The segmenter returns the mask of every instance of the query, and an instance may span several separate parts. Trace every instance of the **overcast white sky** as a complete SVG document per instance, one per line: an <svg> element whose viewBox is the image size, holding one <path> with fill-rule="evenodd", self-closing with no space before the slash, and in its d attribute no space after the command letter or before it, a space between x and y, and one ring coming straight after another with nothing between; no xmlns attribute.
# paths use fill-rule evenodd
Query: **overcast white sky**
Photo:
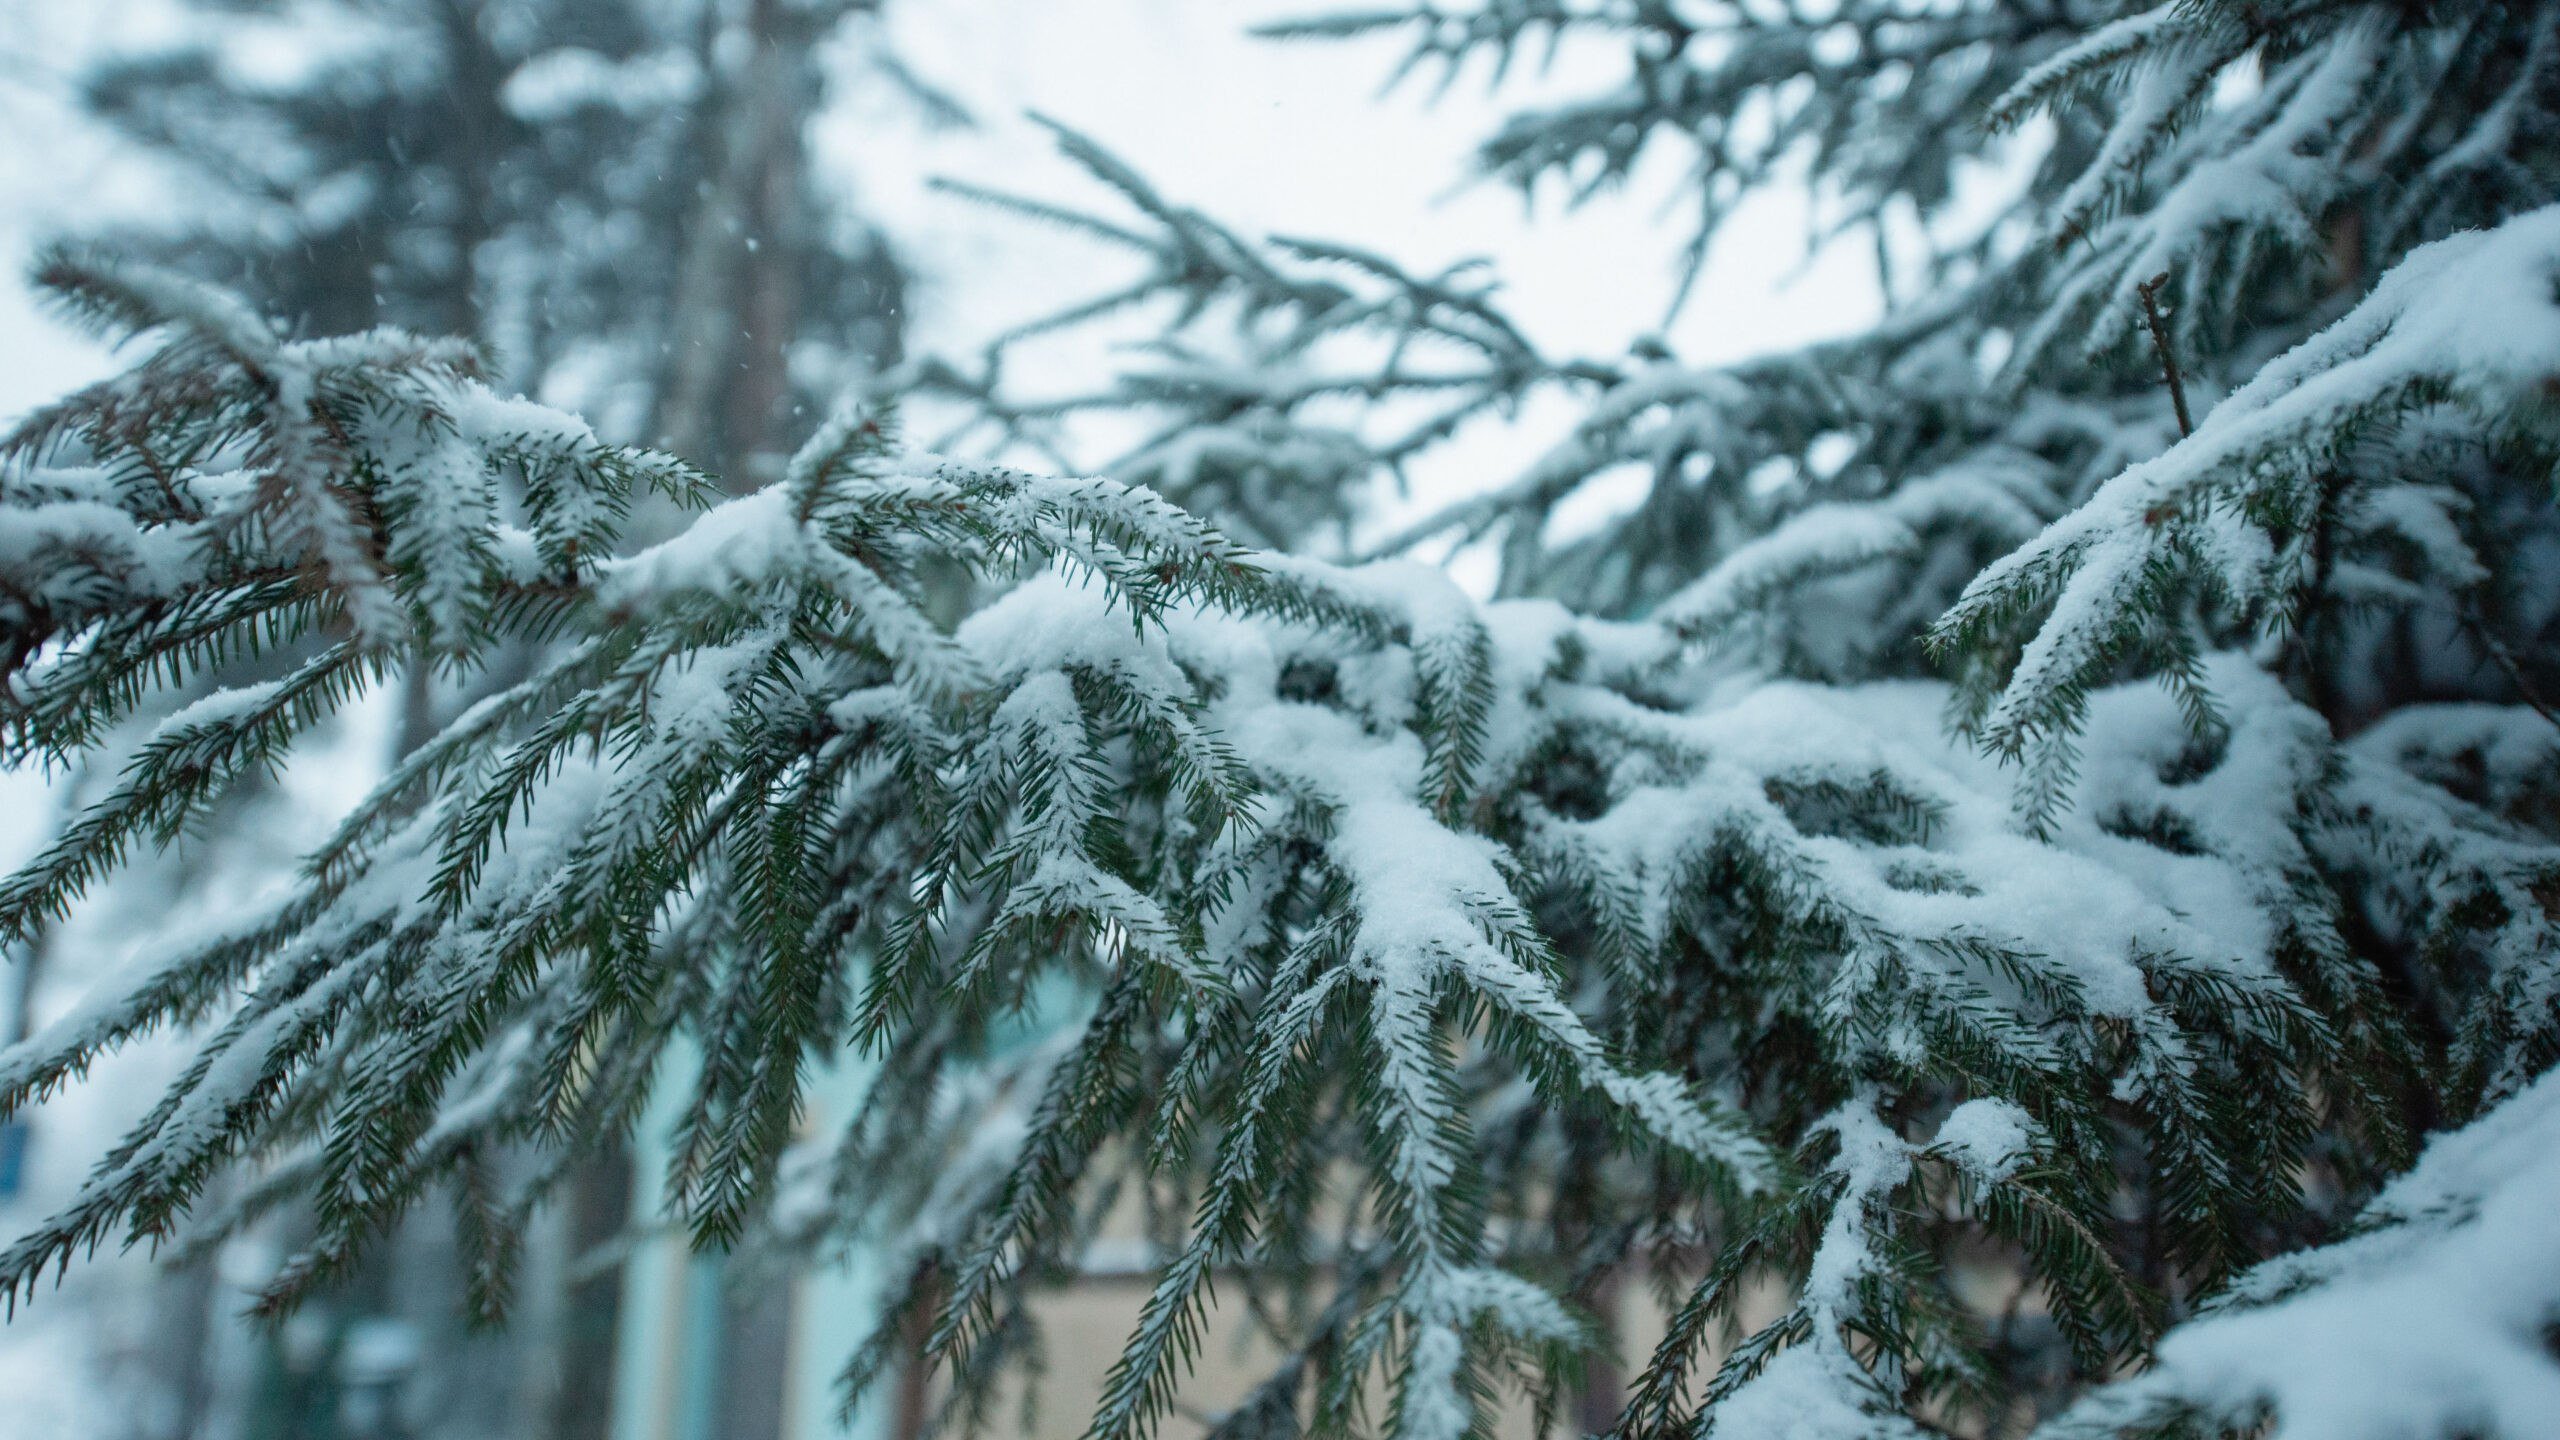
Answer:
<svg viewBox="0 0 2560 1440"><path fill-rule="evenodd" d="M926 191L929 175L950 174L1081 202L1104 198L1054 154L1024 112L1051 113L1124 154L1167 193L1246 230L1279 230L1360 242L1418 267L1486 255L1505 279L1505 301L1535 337L1555 351L1610 355L1659 322L1681 224L1660 210L1672 156L1633 189L1567 215L1551 202L1531 216L1513 191L1465 183L1469 146L1495 123L1502 102L1610 77L1612 58L1568 49L1543 83L1524 64L1499 98L1470 74L1433 102L1427 75L1382 100L1377 91L1398 51L1396 40L1283 45L1247 37L1249 23L1321 8L1301 0L934 0L889 7L891 29L913 68L962 97L984 122L976 131L928 133L896 104L850 95L819 128L821 162L889 222L924 273L917 320L924 345L962 348L1040 305L1105 283L1112 257L1090 246ZM0 247L15 270L31 237L102 208L148 204L148 183L74 121L63 79L85 46L164 33L169 0L95 0L91 3L0 7ZM1715 361L1840 331L1872 311L1876 295L1866 256L1849 247L1802 268L1803 199L1778 194L1740 216L1672 337L1685 356ZM0 294L0 413L13 413L99 370L96 350L35 317L14 285Z"/></svg>
<svg viewBox="0 0 2560 1440"><path fill-rule="evenodd" d="M1481 254L1495 260L1512 305L1533 335L1557 349L1613 352L1658 322L1682 228L1659 211L1679 157L1663 154L1648 183L1570 215L1548 203L1532 221L1515 193L1492 185L1462 186L1472 143L1492 128L1506 102L1608 83L1623 63L1604 51L1567 50L1543 82L1524 59L1501 96L1487 95L1482 74L1468 74L1432 103L1429 74L1382 98L1377 92L1402 47L1395 36L1341 44L1265 42L1246 35L1249 23L1326 8L1305 0L1063 0L1027 7L1010 0L937 0L892 9L892 27L918 70L960 91L990 123L985 133L888 154L849 136L843 149L917 235L980 236L986 222L945 201L905 202L916 171L937 169L1069 195L1081 192L1062 165L1041 162L1017 117L1027 108L1058 116L1124 154L1167 193L1244 229L1330 236L1373 246L1419 267ZM1695 359L1721 359L1838 331L1872 310L1875 290L1864 257L1845 252L1791 286L1806 222L1800 198L1780 195L1742 219L1674 338ZM1020 242L1054 255L1057 237L1033 231Z"/></svg>

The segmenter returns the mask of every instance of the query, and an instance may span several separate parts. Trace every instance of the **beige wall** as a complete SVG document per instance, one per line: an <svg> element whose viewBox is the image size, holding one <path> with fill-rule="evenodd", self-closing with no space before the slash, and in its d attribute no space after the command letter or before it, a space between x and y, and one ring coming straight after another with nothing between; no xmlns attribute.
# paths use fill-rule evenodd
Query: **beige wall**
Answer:
<svg viewBox="0 0 2560 1440"><path fill-rule="evenodd" d="M1104 1377L1132 1332L1152 1283L1146 1275L1091 1278L1034 1302L1049 1365L1035 1396L1037 1418L1022 1440L1077 1440L1094 1409ZM1160 1430L1166 1440L1189 1440L1205 1432L1207 1419L1224 1413L1266 1376L1279 1357L1274 1347L1232 1313L1213 1310L1197 1366L1181 1389L1177 1410ZM1640 1368L1661 1338L1667 1318L1654 1302L1652 1287L1635 1278L1620 1286L1613 1321L1620 1375ZM1533 1440L1531 1408L1525 1398L1511 1392L1495 1429L1501 1440ZM1784 1291L1773 1288L1752 1305L1756 1319L1774 1315L1786 1302ZM1369 1417L1381 1420L1385 1412L1382 1395L1373 1399ZM1010 1423L995 1428L1008 1434Z"/></svg>

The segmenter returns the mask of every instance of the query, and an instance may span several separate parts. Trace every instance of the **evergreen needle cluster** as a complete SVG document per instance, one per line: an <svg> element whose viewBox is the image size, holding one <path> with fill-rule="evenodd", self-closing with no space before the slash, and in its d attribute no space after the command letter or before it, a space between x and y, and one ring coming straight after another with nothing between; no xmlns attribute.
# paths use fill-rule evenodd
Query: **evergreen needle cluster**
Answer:
<svg viewBox="0 0 2560 1440"><path fill-rule="evenodd" d="M387 673L539 656L412 751L254 915L177 942L0 1060L0 1113L35 1103L132 1036L186 1026L190 1063L66 1207L0 1256L12 1298L100 1241L216 1237L295 1202L317 1229L264 1299L288 1307L430 1194L457 1205L480 1307L501 1313L516 1236L575 1161L657 1112L676 1115L663 1209L706 1246L875 1246L896 1278L846 1395L911 1362L944 1375L940 1421L979 1428L1042 1353L1033 1304L1134 1198L1158 1277L1089 1422L1091 1440L1150 1435L1172 1410L1213 1311L1259 1329L1280 1358L1217 1434L1481 1435L1515 1385L1548 1425L1581 1382L1621 1278L1651 1280L1669 1322L1614 1422L1623 1436L2535 1436L2560 1412L2560 741L2553 402L2560 358L2560 18L2544 5L1952 3L1489 0L1293 23L1293 36L1403 33L1425 66L1562 40L1624 49L1621 86L1509 120L1482 161L1525 188L1605 188L1657 142L1693 151L1698 257L1742 195L1809 170L1845 233L1871 228L1910 295L1861 336L1723 367L1545 354L1471 269L1422 276L1348 244L1245 237L1171 200L1082 136L1060 139L1136 218L975 192L1142 256L1138 281L1006 337L979 371L915 366L898 383L972 405L971 434L1056 448L1079 409L1150 415L1152 438L1087 480L902 449L882 410L840 412L763 488L725 499L694 469L487 386L474 350L391 331L297 341L222 292L146 265L65 253L40 276L75 315L158 347L10 438L0 504L8 759L77 763L167 688L257 661L278 678L212 690L147 729L117 783L0 890L0 936L31 937ZM1361 487L1541 388L1585 402L1559 446L1365 559L1310 558ZM1151 304L1169 327L1133 370L1065 401L1013 397L1000 363L1029 334ZM1445 535L1499 541L1500 598L1479 603L1405 551ZM796 1131L810 1071L859 1054L871 1068L859 1110L824 1134ZM1634 466L1642 502L1578 538L1550 522L1586 483ZM2003 155L2032 163L1987 223L1959 183ZM692 512L652 545L624 533L645 495Z"/></svg>

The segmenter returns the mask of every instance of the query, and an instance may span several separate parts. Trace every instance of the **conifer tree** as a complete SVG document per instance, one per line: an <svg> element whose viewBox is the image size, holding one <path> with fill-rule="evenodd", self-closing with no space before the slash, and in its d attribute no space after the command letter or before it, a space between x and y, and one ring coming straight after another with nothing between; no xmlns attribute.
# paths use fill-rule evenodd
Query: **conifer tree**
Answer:
<svg viewBox="0 0 2560 1440"><path fill-rule="evenodd" d="M2560 1249L2548 1220L2560 1143L2560 732L2549 669L2560 253L2550 13L2524 4L1835 7L1497 0L1294 24L1296 36L1402 30L1425 65L1588 30L1628 49L1620 87L1509 121L1482 157L1505 178L1605 186L1649 142L1694 147L1698 233L1803 157L1850 227L1953 218L1959 178L2022 125L2026 179L1992 224L1939 245L1872 333L1721 369L1543 355L1468 274L1413 275L1354 246L1237 236L1068 134L1134 221L995 196L1152 258L1147 280L1057 319L1170 298L1169 357L1232 321L1258 373L1113 382L1164 427L1124 468L1171 492L904 450L883 413L840 411L763 491L714 503L706 476L487 386L476 351L392 331L292 340L220 293L137 263L65 254L44 278L94 324L160 337L132 371L35 416L7 450L8 615L8 753L73 759L155 683L230 657L311 646L282 680L219 692L160 723L119 786L0 891L0 935L38 931L126 856L170 835L383 667L546 636L550 658L414 751L253 921L182 942L0 1061L0 1107L31 1104L132 1034L192 1024L197 1060L65 1209L0 1256L13 1296L89 1244L221 1229L289 1196L315 1205L320 1234L266 1298L287 1307L430 1193L459 1207L485 1308L503 1307L510 1239L573 1157L634 1125L655 1085L683 1087L666 1208L705 1245L872 1243L904 1278L845 1380L859 1394L921 1328L954 1424L976 1425L1039 1348L1028 1297L1073 1268L1119 1194L1139 1194L1162 1246L1159 1279L1089 1421L1093 1440L1150 1434L1172 1407L1219 1284L1284 1357L1218 1433L1481 1434L1513 1381L1549 1416L1596 1339L1590 1300L1617 1274L1658 1280L1670 1322L1615 1422L1625 1436L2539 1435L2559 1398ZM1504 597L1484 604L1400 554L1341 564L1286 553L1359 482L1536 386L1590 397L1571 440L1413 535L1499 535ZM851 1049L877 1061L864 1108L838 1133L792 1144L803 1070ZM1646 467L1643 504L1588 542L1545 545L1544 517L1595 474ZM1044 420L989 371L927 375L1018 435ZM623 545L618 521L649 490L707 506L670 539ZM934 623L919 575L957 563L986 595L956 630ZM192 1204L217 1172L255 1180L214 1214ZM680 1081L658 1063L680 1036L704 1058ZM1311 401L1374 398L1355 424Z"/></svg>

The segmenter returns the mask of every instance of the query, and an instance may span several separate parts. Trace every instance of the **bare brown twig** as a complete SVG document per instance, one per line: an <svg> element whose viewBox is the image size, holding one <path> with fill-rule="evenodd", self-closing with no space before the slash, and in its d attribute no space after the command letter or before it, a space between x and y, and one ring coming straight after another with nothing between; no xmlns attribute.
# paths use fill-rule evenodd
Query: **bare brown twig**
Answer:
<svg viewBox="0 0 2560 1440"><path fill-rule="evenodd" d="M2165 271L2137 287L2147 326L2163 369L2182 439L2195 433L2181 373L2156 295L2170 278Z"/></svg>

